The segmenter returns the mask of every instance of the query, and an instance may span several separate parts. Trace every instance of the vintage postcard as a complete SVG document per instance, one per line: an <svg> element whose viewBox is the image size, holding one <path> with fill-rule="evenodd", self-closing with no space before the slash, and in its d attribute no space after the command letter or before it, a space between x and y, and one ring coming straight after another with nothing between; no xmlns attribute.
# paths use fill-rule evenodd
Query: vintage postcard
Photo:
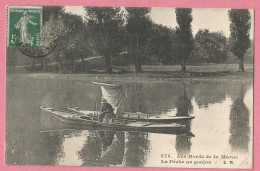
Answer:
<svg viewBox="0 0 260 171"><path fill-rule="evenodd" d="M194 168L212 168L249 169L253 168L253 143L254 45L254 9L212 8L137 7L67 6L22 6L8 5L6 11L7 16L6 37L6 102L5 125L5 165L87 166Z"/></svg>

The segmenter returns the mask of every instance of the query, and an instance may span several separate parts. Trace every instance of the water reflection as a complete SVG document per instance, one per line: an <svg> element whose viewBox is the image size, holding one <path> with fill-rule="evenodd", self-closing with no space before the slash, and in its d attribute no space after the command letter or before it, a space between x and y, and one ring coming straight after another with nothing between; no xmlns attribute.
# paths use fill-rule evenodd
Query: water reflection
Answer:
<svg viewBox="0 0 260 171"><path fill-rule="evenodd" d="M124 132L120 132L104 131L99 131L99 135L101 139L102 145L102 151L100 159L97 161L98 165L118 165L122 164L124 154L125 146L125 137Z"/></svg>
<svg viewBox="0 0 260 171"><path fill-rule="evenodd" d="M149 143L148 134L146 133L128 132L126 135L126 143L125 154L123 162L123 166L132 167L136 166L134 167L140 166L138 167L144 166L147 160L147 158L149 154L150 146L149 148Z"/></svg>
<svg viewBox="0 0 260 171"><path fill-rule="evenodd" d="M61 157L64 156L64 153L62 153L63 149L64 136L57 136L57 134L56 133L51 131L52 132L45 132L41 133L40 140L41 144L37 147L35 148L39 148L38 151L42 155L38 157L39 160L38 164L43 165L58 165L59 162L58 162ZM47 149L49 150L46 150ZM39 158L40 157L40 160Z"/></svg>
<svg viewBox="0 0 260 171"><path fill-rule="evenodd" d="M246 87L243 85L239 85L237 89L237 97L233 102L232 107L231 105L230 115L229 120L230 118L230 137L229 142L233 151L239 151L248 152L248 147L250 131L249 124L249 116L250 114L248 109L244 103L244 98L246 91Z"/></svg>
<svg viewBox="0 0 260 171"><path fill-rule="evenodd" d="M204 83L206 82L196 82L194 86L194 94L195 100L197 104L200 108L205 108L209 107L210 104L219 103L223 102L224 101L226 97L226 93L225 88L227 86L225 83L219 82L210 82Z"/></svg>
<svg viewBox="0 0 260 171"><path fill-rule="evenodd" d="M179 97L177 99L175 103L177 110L176 116L189 116L193 111L193 106L190 99L187 95L186 90L186 86L184 82L182 82L181 85ZM177 135L176 140L176 146L175 144L176 151L178 155L184 155L189 154L191 147L192 143L191 142L191 136L183 136ZM187 132L190 132L191 128L191 122L193 121L184 121L186 122L181 122L181 124L186 125L186 128L185 128Z"/></svg>
<svg viewBox="0 0 260 171"><path fill-rule="evenodd" d="M86 138L85 142L82 148L79 152L79 157L83 160L83 164L81 165L92 165L101 157L102 149L102 143L100 139L97 131L90 131Z"/></svg>
<svg viewBox="0 0 260 171"><path fill-rule="evenodd" d="M127 92L126 90L128 96L127 97L128 99L132 99L133 101L129 104L128 109L132 109L133 111L131 112L140 112L145 113L147 112L145 103L146 101L145 97L146 97L144 89L144 86L145 85L136 83L132 85L128 85L128 87Z"/></svg>
<svg viewBox="0 0 260 171"><path fill-rule="evenodd" d="M37 165L103 165L130 166L154 166L160 164L160 159L156 160L161 153L182 154L215 153L217 148L222 151L245 152L240 157L248 158L248 153L251 142L250 136L252 125L249 120L252 118L252 102L244 99L252 99L253 95L252 87L252 83L191 82L135 83L127 83L127 111L132 112L142 112L154 114L159 114L166 110L172 109L168 114L182 116L194 115L196 118L190 122L182 123L187 125L187 131L195 133L195 138L191 135L187 136L129 132L117 132L90 130L63 130L68 128L61 123L50 116L40 111L40 106L50 106L54 108L65 109L70 105L82 107L91 109L95 109L95 103L101 100L101 92L99 87L85 81L75 81L47 79L39 79L19 78L7 78L6 130L6 148L5 155L6 164ZM214 145L215 141L219 144Z"/></svg>
<svg viewBox="0 0 260 171"><path fill-rule="evenodd" d="M193 111L193 106L191 102L191 100L187 95L186 90L186 86L184 82L183 83L182 81L181 86L178 98L177 99L175 102L175 106L177 109L176 117L177 116L189 116Z"/></svg>

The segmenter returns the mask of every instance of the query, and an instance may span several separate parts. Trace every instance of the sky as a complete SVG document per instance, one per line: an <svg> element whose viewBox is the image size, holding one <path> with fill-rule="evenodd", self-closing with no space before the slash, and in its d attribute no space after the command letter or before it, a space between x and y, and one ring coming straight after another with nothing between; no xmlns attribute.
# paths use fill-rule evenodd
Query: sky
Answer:
<svg viewBox="0 0 260 171"><path fill-rule="evenodd" d="M216 8L193 8L192 14L193 18L192 24L193 36L197 33L199 29L207 29L211 32L222 31L226 37L229 37L230 33L229 28L230 22L228 16L228 10L230 9ZM151 18L155 23L165 25L165 26L173 28L177 26L176 20L175 9L173 8L168 8L152 7L151 13L150 16ZM84 12L83 7L77 6L70 6L65 8L66 13L67 12L71 12L71 13L83 16ZM253 30L254 26L253 17L253 10L250 10L252 22L251 26L250 37L253 38Z"/></svg>

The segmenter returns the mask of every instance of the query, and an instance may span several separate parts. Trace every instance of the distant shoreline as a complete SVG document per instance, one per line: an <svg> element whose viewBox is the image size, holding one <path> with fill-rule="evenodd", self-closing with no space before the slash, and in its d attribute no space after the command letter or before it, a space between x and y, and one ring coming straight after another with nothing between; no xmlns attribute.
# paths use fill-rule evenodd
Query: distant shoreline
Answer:
<svg viewBox="0 0 260 171"><path fill-rule="evenodd" d="M249 82L253 82L253 64L245 64L245 72L237 72L238 66L235 64L215 64L217 65L199 66L187 66L187 72L183 72L179 71L179 66L143 66L144 72L140 73L135 73L132 66L124 68L124 71L119 71L123 68L114 68L115 73L111 74L108 74L103 71L97 71L90 73L78 73L68 74L48 73L40 72L34 73L30 72L26 73L8 73L6 77L11 77L15 76L31 78L52 79L57 79L80 80L90 80L88 81L96 80L107 81L138 82L171 81L230 81Z"/></svg>

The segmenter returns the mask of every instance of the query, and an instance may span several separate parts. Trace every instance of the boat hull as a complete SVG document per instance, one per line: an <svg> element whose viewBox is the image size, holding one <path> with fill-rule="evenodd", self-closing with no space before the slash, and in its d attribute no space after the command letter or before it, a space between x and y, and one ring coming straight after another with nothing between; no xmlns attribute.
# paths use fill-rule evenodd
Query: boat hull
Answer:
<svg viewBox="0 0 260 171"><path fill-rule="evenodd" d="M160 133L171 134L175 134L179 135L181 134L185 134L185 125L175 124L177 123L165 124L153 123L149 122L133 121L134 120L128 121L124 119L119 119L118 118L119 122L111 123L98 122L92 118L87 118L86 116L83 120L82 117L84 115L74 112L58 110L51 108L45 107L41 107L41 109L60 121L65 124L71 126L73 126L78 129L88 129L101 130L122 131L130 131L145 132Z"/></svg>
<svg viewBox="0 0 260 171"><path fill-rule="evenodd" d="M195 118L195 116L177 116L161 115L149 116L148 114L138 113L125 112L125 113L122 117L122 118L130 120L133 120L145 122L162 123L177 123L185 121L187 121L191 120ZM89 115L93 117L95 117L95 111L92 111L90 110L77 107L69 107L67 108L71 111L80 113L85 115Z"/></svg>

